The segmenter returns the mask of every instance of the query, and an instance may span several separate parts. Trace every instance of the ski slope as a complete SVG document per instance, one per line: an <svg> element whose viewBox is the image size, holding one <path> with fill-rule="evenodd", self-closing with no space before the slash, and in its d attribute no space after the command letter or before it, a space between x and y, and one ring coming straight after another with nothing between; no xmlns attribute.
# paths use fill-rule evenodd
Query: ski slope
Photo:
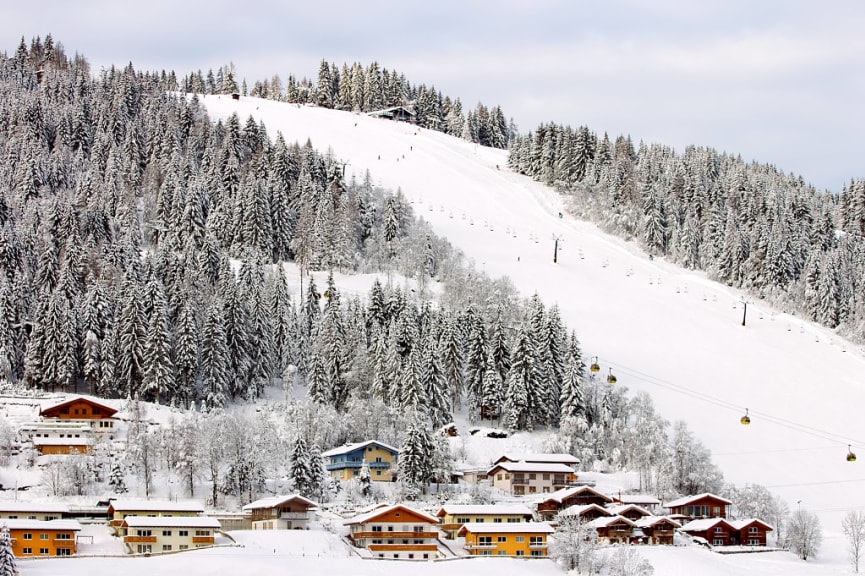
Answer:
<svg viewBox="0 0 865 576"><path fill-rule="evenodd" d="M865 405L865 360L862 350L822 327L776 310L733 289L707 280L704 274L681 269L658 258L650 260L638 246L604 234L593 225L564 216L562 200L554 191L506 169L506 152L480 147L441 133L363 115L256 99L207 96L201 100L214 120L237 112L242 122L250 115L265 123L272 137L280 130L288 142L309 140L320 152L329 149L346 164L346 178L362 178L368 169L377 185L395 190L400 188L419 215L475 262L476 269L494 277L507 275L526 298L537 291L547 305L557 303L568 326L576 330L587 358L599 356L602 378L611 368L622 386L651 393L658 411L671 422L682 418L710 450L728 482L763 484L786 500L794 511L798 505L821 515L826 543L818 562L845 563L840 523L846 510L865 507L865 440L858 408ZM848 443L863 456L857 464L845 461ZM560 238L558 263L553 263L554 237ZM752 422L748 427L738 423L747 408ZM742 326L744 300L749 300L746 326Z"/></svg>

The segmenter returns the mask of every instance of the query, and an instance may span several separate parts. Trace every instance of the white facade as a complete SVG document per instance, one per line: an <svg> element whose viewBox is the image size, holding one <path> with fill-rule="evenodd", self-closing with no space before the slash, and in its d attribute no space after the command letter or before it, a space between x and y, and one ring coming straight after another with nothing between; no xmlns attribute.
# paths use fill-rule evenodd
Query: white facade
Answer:
<svg viewBox="0 0 865 576"><path fill-rule="evenodd" d="M221 528L219 521L214 518L200 516L194 517L167 517L127 516L124 521L127 534L124 538L128 553L151 553L179 551L212 546L215 540L215 532Z"/></svg>

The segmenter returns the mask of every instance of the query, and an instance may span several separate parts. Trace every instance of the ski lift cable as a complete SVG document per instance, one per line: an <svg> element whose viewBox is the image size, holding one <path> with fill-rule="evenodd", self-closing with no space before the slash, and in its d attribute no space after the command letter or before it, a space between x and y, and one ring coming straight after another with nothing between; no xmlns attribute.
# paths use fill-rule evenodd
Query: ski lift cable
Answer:
<svg viewBox="0 0 865 576"><path fill-rule="evenodd" d="M607 364L614 367L618 371L642 381L711 404L736 412L748 409L741 405L691 389L687 387L667 381L618 363L611 362L604 359ZM836 443L849 444L856 446L861 446L865 445L864 441L845 436L782 418L764 412L752 410L750 412L764 420L786 428Z"/></svg>

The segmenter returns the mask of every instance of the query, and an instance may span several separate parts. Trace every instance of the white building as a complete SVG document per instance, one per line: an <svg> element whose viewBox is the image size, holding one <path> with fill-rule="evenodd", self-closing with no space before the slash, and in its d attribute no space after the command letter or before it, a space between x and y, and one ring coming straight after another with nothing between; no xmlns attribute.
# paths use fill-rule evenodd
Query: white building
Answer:
<svg viewBox="0 0 865 576"><path fill-rule="evenodd" d="M167 552L213 546L215 539L215 532L221 528L219 521L214 518L199 516L159 516L155 517L141 516L128 516L124 519L123 526L126 533L124 540L128 553L144 553Z"/></svg>

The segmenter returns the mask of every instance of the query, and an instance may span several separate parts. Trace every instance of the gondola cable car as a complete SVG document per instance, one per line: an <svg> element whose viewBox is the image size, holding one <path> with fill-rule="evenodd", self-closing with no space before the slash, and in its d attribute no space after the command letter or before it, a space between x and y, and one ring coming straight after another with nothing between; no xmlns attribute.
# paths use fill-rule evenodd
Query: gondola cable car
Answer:
<svg viewBox="0 0 865 576"><path fill-rule="evenodd" d="M598 358L597 356L593 356L592 362L590 366L590 371L593 373L597 373L600 371L600 367L598 363Z"/></svg>
<svg viewBox="0 0 865 576"><path fill-rule="evenodd" d="M740 423L743 425L749 425L751 422L748 412L748 410L746 407L746 414L740 418Z"/></svg>
<svg viewBox="0 0 865 576"><path fill-rule="evenodd" d="M852 447L848 443L848 452L846 456L846 460L849 462L854 462L856 461L856 457L855 453L852 452Z"/></svg>
<svg viewBox="0 0 865 576"><path fill-rule="evenodd" d="M614 384L618 381L617 380L616 376L612 374L612 370L610 367L609 372L609 373L607 377L607 380L609 384Z"/></svg>

